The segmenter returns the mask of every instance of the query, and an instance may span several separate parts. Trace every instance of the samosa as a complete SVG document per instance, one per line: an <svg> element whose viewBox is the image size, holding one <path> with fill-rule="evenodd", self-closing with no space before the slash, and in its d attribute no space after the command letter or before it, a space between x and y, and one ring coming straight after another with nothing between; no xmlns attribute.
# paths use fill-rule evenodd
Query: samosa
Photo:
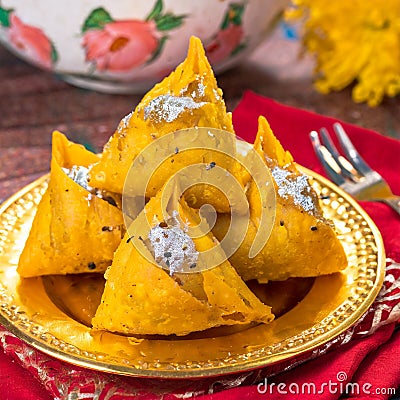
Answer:
<svg viewBox="0 0 400 400"><path fill-rule="evenodd" d="M283 149L282 145L274 135L266 119L262 115L259 119L259 126L254 148L262 157L270 171L273 179L276 193L276 215L270 236L262 250L254 258L249 258L249 251L257 231L262 228L260 225L261 207L255 184L251 181L247 195L250 207L250 220L246 236L237 251L230 257L230 261L244 280L258 279L261 283L270 280L283 280L293 277L311 277L338 272L347 266L347 259L343 248L337 236L332 222L324 218L322 212L317 194L310 184L307 176L298 170L291 154ZM218 239L222 240L229 228L230 220L230 214L220 214L212 231Z"/></svg>
<svg viewBox="0 0 400 400"><path fill-rule="evenodd" d="M98 160L98 156L87 150L82 146L71 142L61 133L56 131L52 137L52 155L50 176L48 187L39 204L35 215L30 233L19 260L18 269L20 276L27 277L54 274L68 274L88 272L104 272L107 266L111 264L114 252L119 244L124 233L124 225L121 211L114 205L115 200L106 197L104 193L97 193L88 186L86 178L88 166Z"/></svg>
<svg viewBox="0 0 400 400"><path fill-rule="evenodd" d="M227 113L221 90L218 86L211 67L206 57L201 41L195 37L191 37L187 57L172 73L148 92L143 98L134 111L121 121L116 131L105 146L100 161L91 167L89 181L92 186L131 196L143 195L137 186L123 187L133 162L142 150L158 139L177 131L190 128L203 127L220 129L232 133L227 143L218 144L228 155L202 147L184 151L177 146L172 146L172 150L165 158L165 163L154 173L145 193L147 198L153 197L164 184L168 178L185 166L199 163L224 168L239 179L238 166L234 159L235 139L231 113ZM229 212L229 203L219 190L207 184L199 184L187 190L186 199L192 207L198 208L207 201L219 211ZM165 150L169 145L163 142L161 147ZM193 141L197 140L195 130L193 130ZM170 141L175 140L171 134ZM159 159L161 154L154 155ZM143 163L149 162L144 158ZM222 140L222 137L214 140Z"/></svg>
<svg viewBox="0 0 400 400"><path fill-rule="evenodd" d="M217 242L211 233L199 234L192 238L188 233L190 229L201 226L199 215L187 205L183 197L178 200L178 196L171 196L167 210L163 212L161 191L151 199L129 229L117 250L112 264L105 274L106 284L100 305L92 322L94 328L130 335L184 335L218 326L257 323L268 323L274 319L270 307L262 303L250 290L227 260L222 252L216 251L217 256L211 256L215 265L207 264L202 257L206 252L216 250Z"/></svg>

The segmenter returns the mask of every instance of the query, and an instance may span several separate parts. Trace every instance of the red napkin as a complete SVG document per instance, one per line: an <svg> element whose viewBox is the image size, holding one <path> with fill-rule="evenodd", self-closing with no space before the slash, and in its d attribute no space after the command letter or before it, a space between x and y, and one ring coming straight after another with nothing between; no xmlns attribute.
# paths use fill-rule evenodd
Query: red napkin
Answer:
<svg viewBox="0 0 400 400"><path fill-rule="evenodd" d="M387 399L400 384L400 330L394 330L400 315L400 268L393 261L400 262L400 217L384 204L363 202L363 206L375 221L381 231L389 259L384 286L373 305L357 324L321 348L288 363L275 366L273 370L261 370L236 376L194 381L180 381L156 382L152 380L121 377L96 372L73 366L51 358L25 344L4 329L0 331L0 344L6 354L0 354L0 399L46 400L50 398L92 398L116 400L132 398L145 400L162 399L173 399L195 397L203 400L236 399L298 399L309 398L336 399L342 396L366 399ZM286 106L260 96L248 91L233 114L235 128L239 137L252 142L257 130L258 115L266 116L274 132L286 149L290 150L297 162L324 175L311 147L308 136L309 131L324 126L330 128L335 119ZM400 182L398 175L400 168L400 142L359 127L343 124L353 142L368 163L386 178L395 192L400 194ZM46 390L38 384L35 378L45 385ZM29 370L30 374L25 373L21 365ZM12 363L10 356L17 361Z"/></svg>

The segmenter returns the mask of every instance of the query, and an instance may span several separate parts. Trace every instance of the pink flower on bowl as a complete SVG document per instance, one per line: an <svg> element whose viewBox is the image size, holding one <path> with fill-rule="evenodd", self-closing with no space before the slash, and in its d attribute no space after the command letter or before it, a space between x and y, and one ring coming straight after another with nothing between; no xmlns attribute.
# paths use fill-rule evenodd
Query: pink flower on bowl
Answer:
<svg viewBox="0 0 400 400"><path fill-rule="evenodd" d="M115 21L107 11L103 8L98 8L93 10L85 22L82 29L83 37L82 44L86 52L86 61L93 62L98 71L126 72L156 59L161 52L167 38L162 32L168 31L181 25L184 16L175 16L168 13L162 14L163 6L162 0L157 0L153 9L144 21L140 20L123 20Z"/></svg>
<svg viewBox="0 0 400 400"><path fill-rule="evenodd" d="M211 64L216 64L222 61L244 49L245 45L241 43L244 34L242 26L243 20L244 4L232 3L226 12L219 31L206 46L206 50L207 56Z"/></svg>
<svg viewBox="0 0 400 400"><path fill-rule="evenodd" d="M243 36L243 30L241 26L235 25L230 25L227 29L219 31L216 36L214 40L208 45L206 49L208 58L211 64L216 64L222 61L232 55L232 53L239 45Z"/></svg>
<svg viewBox="0 0 400 400"><path fill-rule="evenodd" d="M57 52L49 39L42 30L36 27L23 23L21 19L11 10L1 9L3 18L1 19L0 24L8 29L7 34L11 45L20 53L40 66L47 69L51 69L53 65L57 60Z"/></svg>
<svg viewBox="0 0 400 400"><path fill-rule="evenodd" d="M119 21L106 24L102 30L90 30L86 32L83 38L83 45L86 50L86 60L95 62L98 70L101 71L107 70L112 71L124 71L129 70L148 61L158 46L158 34L154 21Z"/></svg>

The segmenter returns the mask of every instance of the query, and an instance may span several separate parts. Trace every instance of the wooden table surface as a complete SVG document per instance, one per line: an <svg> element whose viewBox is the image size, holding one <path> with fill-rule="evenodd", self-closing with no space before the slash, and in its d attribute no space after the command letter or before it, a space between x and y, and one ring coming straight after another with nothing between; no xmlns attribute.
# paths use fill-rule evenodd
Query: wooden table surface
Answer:
<svg viewBox="0 0 400 400"><path fill-rule="evenodd" d="M98 152L115 129L120 119L131 111L141 99L142 95L109 95L81 89L68 85L52 74L38 70L17 58L0 46L0 202L25 185L49 170L51 132L56 129L66 134L71 140L89 145ZM364 104L355 104L351 99L350 89L328 95L322 95L316 92L312 85L313 60L309 57L299 59L299 42L284 38L282 29L278 28L255 52L252 57L238 67L217 76L218 83L223 90L228 110L233 110L240 100L245 90L249 89L286 104L336 117L344 121L364 126L389 136L400 138L400 97L385 100L383 104L376 108L370 108Z"/></svg>

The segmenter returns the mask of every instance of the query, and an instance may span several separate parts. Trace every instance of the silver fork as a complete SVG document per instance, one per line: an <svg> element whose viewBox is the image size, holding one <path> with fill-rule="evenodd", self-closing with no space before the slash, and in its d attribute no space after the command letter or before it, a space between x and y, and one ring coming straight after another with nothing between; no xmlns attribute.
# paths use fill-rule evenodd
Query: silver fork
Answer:
<svg viewBox="0 0 400 400"><path fill-rule="evenodd" d="M336 147L333 143L326 128L320 128L321 142L317 131L310 132L310 138L314 149L318 158L329 176L338 186L358 200L363 200L384 202L390 206L400 215L400 196L394 195L391 190L388 184L379 173L370 168L357 151L347 135L341 124L334 122L333 127L342 149L346 157L340 154Z"/></svg>

